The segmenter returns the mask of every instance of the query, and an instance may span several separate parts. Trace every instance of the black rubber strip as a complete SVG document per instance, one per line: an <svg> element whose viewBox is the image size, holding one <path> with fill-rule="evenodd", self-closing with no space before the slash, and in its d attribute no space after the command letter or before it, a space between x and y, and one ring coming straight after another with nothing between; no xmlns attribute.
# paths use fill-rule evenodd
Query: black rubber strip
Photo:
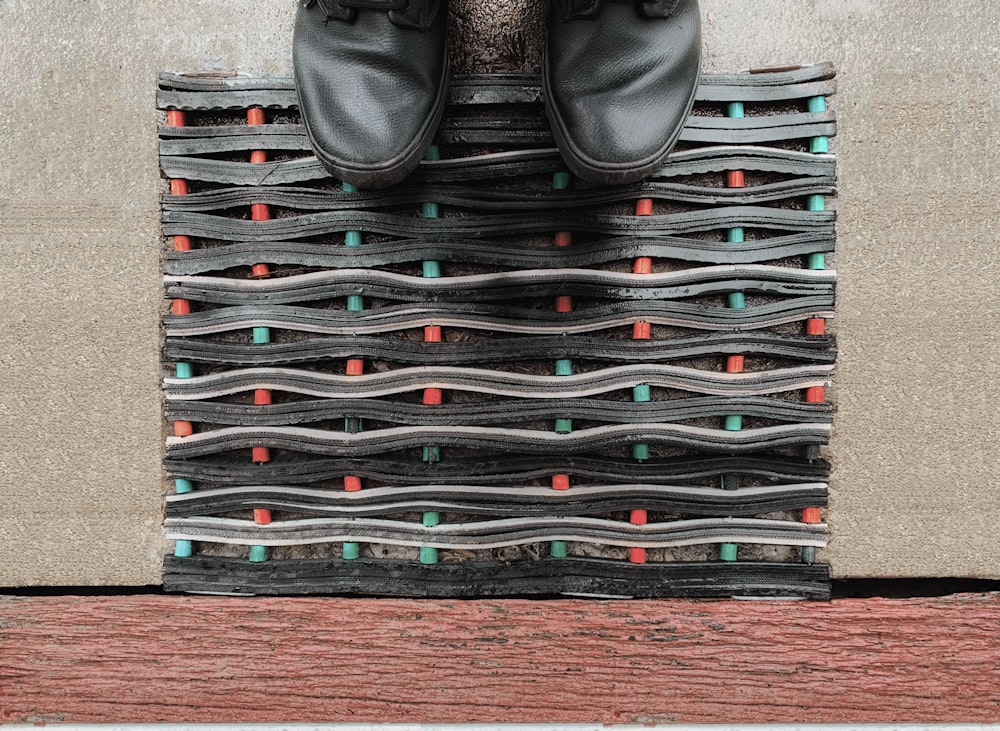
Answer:
<svg viewBox="0 0 1000 731"><path fill-rule="evenodd" d="M415 561L363 559L348 561L333 559L278 560L255 564L241 559L206 557L181 558L167 557L164 562L163 584L166 591L261 595L347 594L425 597L480 597L534 595L589 595L602 597L666 598L705 597L799 597L822 600L829 599L829 568L824 565L747 562L702 562L634 564L622 561L575 557L514 563L465 561L423 565Z"/></svg>
<svg viewBox="0 0 1000 731"><path fill-rule="evenodd" d="M827 486L824 482L792 485L776 485L735 489L641 485L585 485L562 491L544 487L519 486L505 487L473 485L441 486L399 486L365 489L354 492L297 487L251 486L217 488L166 496L166 516L172 518L203 516L261 508L294 513L303 517L342 516L375 517L427 511L435 511L483 516L558 516L591 515L630 510L640 504L645 510L697 516L728 515L739 517L827 505Z"/></svg>
<svg viewBox="0 0 1000 731"><path fill-rule="evenodd" d="M478 484L513 485L550 478L555 473L571 474L575 479L617 484L644 483L672 483L705 479L715 480L731 474L753 478L795 483L827 481L831 468L827 461L773 456L728 456L706 455L677 458L655 458L641 462L608 457L564 455L547 457L506 456L484 457L465 456L460 460L428 463L382 455L369 458L325 458L297 455L274 457L270 463L256 464L235 458L179 459L168 456L163 463L169 477L193 480L204 484L223 485L267 484L298 485L340 480L345 476L352 475L385 483L430 484L466 484L473 475Z"/></svg>
<svg viewBox="0 0 1000 731"><path fill-rule="evenodd" d="M335 335L368 335L436 325L509 333L550 334L593 332L632 324L637 321L714 331L745 331L801 321L809 318L833 316L835 299L832 295L814 295L793 298L739 309L676 301L654 301L616 302L577 308L567 313L513 306L455 302L426 305L392 305L355 312L348 310L260 304L227 307L179 316L165 315L164 323L168 336L194 336L245 329L258 326Z"/></svg>
<svg viewBox="0 0 1000 731"><path fill-rule="evenodd" d="M584 336L565 335L432 343L370 336L327 336L282 343L242 344L169 337L165 342L164 359L172 362L181 361L239 366L270 366L356 358L369 358L410 365L463 365L524 360L553 360L562 358L601 363L650 363L675 361L725 354L763 355L807 363L834 363L836 358L833 336L797 336L757 332L747 333L720 333L672 338L664 340L615 340Z"/></svg>
<svg viewBox="0 0 1000 731"><path fill-rule="evenodd" d="M290 304L359 295L406 302L458 302L467 303L497 301L512 303L523 300L526 290L534 297L569 295L600 299L658 300L695 297L739 291L780 295L833 295L837 271L797 269L777 266L751 264L706 266L671 272L640 275L592 269L545 269L431 278L364 269L329 270L258 280L203 276L164 276L167 297L198 302L235 305L263 303Z"/></svg>
<svg viewBox="0 0 1000 731"><path fill-rule="evenodd" d="M592 517L543 515L534 517L494 518L424 526L420 522L360 517L331 517L278 520L263 525L248 519L197 516L186 518L165 518L164 533L167 540L188 540L235 545L287 546L347 542L373 543L404 546L426 546L445 549L485 549L524 545L551 540L596 543L607 546L655 548L727 543L822 547L826 545L827 525L754 518L716 517L683 519L636 525L626 521Z"/></svg>
<svg viewBox="0 0 1000 731"><path fill-rule="evenodd" d="M361 247L293 242L266 242L238 243L179 252L170 250L164 254L164 271L170 275L189 275L220 271L260 263L328 268L354 268L382 266L432 260L447 263L479 264L514 269L580 268L641 257L659 258L713 264L752 264L811 254L833 252L835 244L832 230L820 230L731 243L679 237L650 237L628 236L579 243L566 250L520 246L512 242L466 240L411 239L369 243Z"/></svg>

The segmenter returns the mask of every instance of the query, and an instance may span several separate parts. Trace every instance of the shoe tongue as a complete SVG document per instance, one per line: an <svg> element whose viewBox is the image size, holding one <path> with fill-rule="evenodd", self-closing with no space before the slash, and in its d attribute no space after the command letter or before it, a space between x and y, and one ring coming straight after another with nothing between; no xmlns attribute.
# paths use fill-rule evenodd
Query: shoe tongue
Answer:
<svg viewBox="0 0 1000 731"><path fill-rule="evenodd" d="M680 0L553 0L563 18L567 20L596 17L604 3L611 2L636 5L641 14L649 18L664 18L669 17L676 7Z"/></svg>
<svg viewBox="0 0 1000 731"><path fill-rule="evenodd" d="M347 22L353 22L359 9L368 9L388 12L390 20L396 26L427 30L436 14L441 0L306 0L306 7L317 4L328 20L339 20Z"/></svg>

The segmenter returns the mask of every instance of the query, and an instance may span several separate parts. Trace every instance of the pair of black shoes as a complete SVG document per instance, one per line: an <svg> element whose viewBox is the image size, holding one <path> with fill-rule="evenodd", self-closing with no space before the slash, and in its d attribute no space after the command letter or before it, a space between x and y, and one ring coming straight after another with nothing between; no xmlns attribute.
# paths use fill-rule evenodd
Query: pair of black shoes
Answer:
<svg viewBox="0 0 1000 731"><path fill-rule="evenodd" d="M305 0L298 10L293 45L294 68L304 126L317 157L332 176L362 188L382 188L397 183L416 167L432 140L444 112L448 76L446 0ZM662 163L676 142L693 103L700 67L700 20L697 0L550 0L542 85L546 109L556 141L570 172L591 183L606 185L634 182L648 176Z"/></svg>

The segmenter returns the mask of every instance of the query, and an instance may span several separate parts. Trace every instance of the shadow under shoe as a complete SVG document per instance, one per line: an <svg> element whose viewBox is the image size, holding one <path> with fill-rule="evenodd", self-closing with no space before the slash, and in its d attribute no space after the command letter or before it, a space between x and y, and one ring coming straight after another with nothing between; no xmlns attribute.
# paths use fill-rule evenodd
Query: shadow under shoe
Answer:
<svg viewBox="0 0 1000 731"><path fill-rule="evenodd" d="M293 39L293 66L303 123L317 158L333 177L365 189L385 188L398 182L416 168L433 137L444 113L448 73L446 24L448 0L307 0L298 8Z"/></svg>
<svg viewBox="0 0 1000 731"><path fill-rule="evenodd" d="M546 110L558 146L569 169L585 181L605 185L632 183L649 176L661 165L678 140L694 100L699 77L701 53L700 14L697 0L660 0L653 2L610 0L551 0L542 81Z"/></svg>

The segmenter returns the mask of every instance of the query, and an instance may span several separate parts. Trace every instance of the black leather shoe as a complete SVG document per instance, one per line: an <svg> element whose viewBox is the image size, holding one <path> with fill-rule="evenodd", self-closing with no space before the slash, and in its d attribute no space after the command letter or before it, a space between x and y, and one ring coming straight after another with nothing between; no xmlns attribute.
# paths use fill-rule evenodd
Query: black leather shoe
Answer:
<svg viewBox="0 0 1000 731"><path fill-rule="evenodd" d="M293 42L293 65L303 122L317 158L334 177L362 188L384 188L401 180L418 165L434 134L444 112L448 72L446 28L447 0L308 0L298 7Z"/></svg>
<svg viewBox="0 0 1000 731"><path fill-rule="evenodd" d="M636 0L550 0L542 86L549 120L564 160L573 173L586 181L606 185L634 182L648 176L660 166L677 141L692 106L700 69L700 15L697 0L659 0L653 3Z"/></svg>

